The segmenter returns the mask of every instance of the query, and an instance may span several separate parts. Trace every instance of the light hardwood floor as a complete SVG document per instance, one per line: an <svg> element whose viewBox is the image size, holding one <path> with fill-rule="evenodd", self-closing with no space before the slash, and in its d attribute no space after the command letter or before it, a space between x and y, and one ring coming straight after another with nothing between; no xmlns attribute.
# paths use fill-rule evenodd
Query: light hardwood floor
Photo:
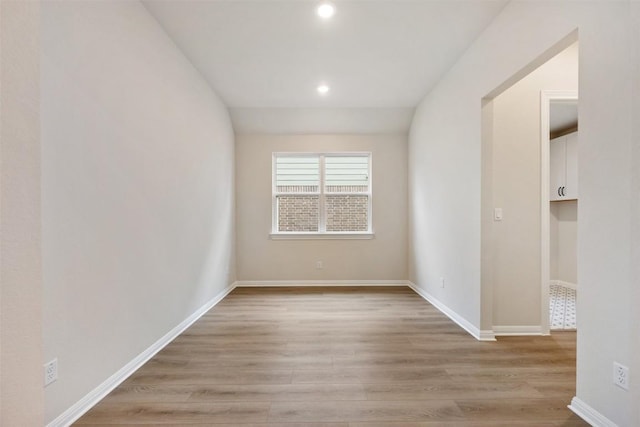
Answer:
<svg viewBox="0 0 640 427"><path fill-rule="evenodd" d="M502 338L495 342L478 342L407 287L332 288L238 288L78 421L77 425L174 425L322 427L515 426L587 426L566 407L575 393L575 332L556 333L549 337L524 337Z"/></svg>

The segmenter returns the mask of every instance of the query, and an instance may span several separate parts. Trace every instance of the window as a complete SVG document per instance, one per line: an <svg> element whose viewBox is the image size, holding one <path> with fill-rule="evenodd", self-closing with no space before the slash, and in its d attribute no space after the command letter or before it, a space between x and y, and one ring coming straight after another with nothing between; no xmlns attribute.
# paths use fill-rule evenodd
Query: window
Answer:
<svg viewBox="0 0 640 427"><path fill-rule="evenodd" d="M275 153L273 165L273 235L367 235L371 233L371 153L329 153L325 154Z"/></svg>

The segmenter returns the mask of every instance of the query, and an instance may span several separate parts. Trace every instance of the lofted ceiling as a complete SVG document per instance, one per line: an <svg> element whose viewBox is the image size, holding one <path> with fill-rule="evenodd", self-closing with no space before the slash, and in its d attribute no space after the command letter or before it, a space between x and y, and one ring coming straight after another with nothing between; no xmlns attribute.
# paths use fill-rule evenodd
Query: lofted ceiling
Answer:
<svg viewBox="0 0 640 427"><path fill-rule="evenodd" d="M506 0L334 0L336 15L325 21L314 14L319 1L303 0L196 0L149 0L142 2L230 109L236 132L335 133L344 132L394 132L407 130L415 107L441 77L506 4ZM315 89L322 81L330 86L330 92L323 97Z"/></svg>

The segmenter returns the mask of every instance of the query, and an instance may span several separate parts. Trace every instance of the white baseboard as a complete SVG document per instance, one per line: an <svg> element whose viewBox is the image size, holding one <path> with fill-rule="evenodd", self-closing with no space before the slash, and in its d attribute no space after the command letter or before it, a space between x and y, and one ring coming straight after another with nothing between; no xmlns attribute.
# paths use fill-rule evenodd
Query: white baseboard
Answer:
<svg viewBox="0 0 640 427"><path fill-rule="evenodd" d="M219 302L234 289L236 284L235 283L230 285L170 331L124 366L105 381L47 425L47 427L65 427L69 426L83 415L125 380L150 359Z"/></svg>
<svg viewBox="0 0 640 427"><path fill-rule="evenodd" d="M481 330L476 327L467 320L458 314L436 298L417 286L413 283L409 281L408 286L412 289L419 295L426 300L444 314L478 340L481 341L495 341L495 336L493 330Z"/></svg>
<svg viewBox="0 0 640 427"><path fill-rule="evenodd" d="M522 326L499 326L493 325L493 331L496 336L538 336L543 335L542 330L540 325Z"/></svg>
<svg viewBox="0 0 640 427"><path fill-rule="evenodd" d="M577 284L569 282L558 280L550 280L550 285L556 285L565 287L573 290L577 290Z"/></svg>
<svg viewBox="0 0 640 427"><path fill-rule="evenodd" d="M577 397L573 397L571 404L567 407L581 418L590 424L594 427L618 427L616 424L600 413L591 407L583 401Z"/></svg>
<svg viewBox="0 0 640 427"><path fill-rule="evenodd" d="M238 287L298 287L321 286L342 286L346 287L351 286L409 286L409 282L405 280L270 280L266 281L238 281L234 284Z"/></svg>
<svg viewBox="0 0 640 427"><path fill-rule="evenodd" d="M479 337L475 337L480 341L496 341L495 335L493 331L494 330L480 330L480 332Z"/></svg>

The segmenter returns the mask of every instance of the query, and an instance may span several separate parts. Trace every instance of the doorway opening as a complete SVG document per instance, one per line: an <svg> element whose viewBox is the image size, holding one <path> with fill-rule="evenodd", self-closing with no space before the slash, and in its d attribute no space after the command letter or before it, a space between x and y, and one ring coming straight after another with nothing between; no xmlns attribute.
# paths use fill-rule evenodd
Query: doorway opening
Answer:
<svg viewBox="0 0 640 427"><path fill-rule="evenodd" d="M571 184L566 184L566 166L563 170L563 182L557 185L558 196L563 201L551 201L550 185L556 181L550 177L551 142L558 142L554 138L567 139L571 129L561 124L560 112L571 107L575 112L578 95L578 50L577 32L573 32L544 54L545 60L538 60L483 99L482 110L482 257L481 261L482 299L481 325L483 330L490 330L495 336L518 335L548 335L550 331L550 295L552 278L554 286L577 282L576 277L558 276L559 266L570 268L569 263L550 257L559 253L559 230L566 234L567 205L577 205L574 177ZM575 270L575 250L571 259Z"/></svg>
<svg viewBox="0 0 640 427"><path fill-rule="evenodd" d="M541 92L541 219L541 264L542 318L546 315L544 307L548 307L548 327L544 331L577 330L576 298L577 294L577 238L578 216L578 146L579 142L578 121L578 91L557 91L547 90Z"/></svg>

